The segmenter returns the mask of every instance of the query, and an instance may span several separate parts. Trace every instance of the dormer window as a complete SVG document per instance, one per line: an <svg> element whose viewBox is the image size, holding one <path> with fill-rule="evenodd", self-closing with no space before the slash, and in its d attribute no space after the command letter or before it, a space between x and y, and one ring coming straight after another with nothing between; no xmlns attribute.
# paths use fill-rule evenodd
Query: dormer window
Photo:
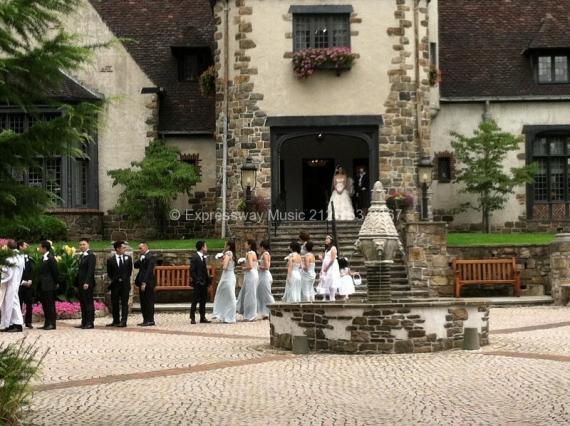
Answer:
<svg viewBox="0 0 570 426"><path fill-rule="evenodd" d="M197 82L201 74L213 63L210 50L209 48L172 47L172 51L178 63L178 80L181 82Z"/></svg>
<svg viewBox="0 0 570 426"><path fill-rule="evenodd" d="M568 54L563 54L541 55L543 54L537 56L537 79L539 84L565 83L569 83L569 73Z"/></svg>

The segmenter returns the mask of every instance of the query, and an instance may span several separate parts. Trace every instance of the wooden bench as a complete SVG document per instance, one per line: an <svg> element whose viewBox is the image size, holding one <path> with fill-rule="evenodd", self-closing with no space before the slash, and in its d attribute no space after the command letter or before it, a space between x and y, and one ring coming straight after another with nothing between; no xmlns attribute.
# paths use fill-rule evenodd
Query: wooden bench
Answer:
<svg viewBox="0 0 570 426"><path fill-rule="evenodd" d="M190 265L174 265L172 266L156 266L154 271L156 282L155 291L191 291L193 288L190 276ZM211 301L215 295L216 281L216 271L214 265L208 265L208 273L212 280L212 284L209 288L209 297Z"/></svg>
<svg viewBox="0 0 570 426"><path fill-rule="evenodd" d="M455 259L453 262L453 268L455 280L454 293L455 297L460 297L461 288L466 285L472 285L476 284L483 285L512 285L514 289L514 295L519 297L521 292L520 283L520 272L516 269L515 257L508 259L489 259L473 260Z"/></svg>

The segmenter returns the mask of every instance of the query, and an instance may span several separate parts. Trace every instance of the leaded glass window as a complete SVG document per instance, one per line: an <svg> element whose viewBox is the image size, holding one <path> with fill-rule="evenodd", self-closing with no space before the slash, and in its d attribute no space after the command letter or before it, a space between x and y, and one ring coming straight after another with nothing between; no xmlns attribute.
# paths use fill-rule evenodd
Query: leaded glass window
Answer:
<svg viewBox="0 0 570 426"><path fill-rule="evenodd" d="M293 28L294 50L297 51L310 48L350 47L350 14L293 14Z"/></svg>

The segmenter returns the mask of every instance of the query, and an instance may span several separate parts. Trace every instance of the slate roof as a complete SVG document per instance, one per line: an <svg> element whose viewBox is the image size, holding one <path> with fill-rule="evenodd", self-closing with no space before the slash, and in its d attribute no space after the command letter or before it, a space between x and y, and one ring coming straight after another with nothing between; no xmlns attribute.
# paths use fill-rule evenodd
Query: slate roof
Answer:
<svg viewBox="0 0 570 426"><path fill-rule="evenodd" d="M77 81L68 75L64 74L63 80L58 88L50 88L47 92L48 97L61 101L67 102L96 101L101 100L103 97L87 88Z"/></svg>
<svg viewBox="0 0 570 426"><path fill-rule="evenodd" d="M126 39L123 43L136 62L157 87L165 88L165 92L160 99L159 132L214 132L214 98L201 96L198 82L178 82L178 63L172 52L170 47L210 47L213 52L214 42L214 25L211 6L208 0L89 0L113 33L118 37Z"/></svg>
<svg viewBox="0 0 570 426"><path fill-rule="evenodd" d="M535 48L570 48L570 1L551 0L443 0L439 2L439 50L440 54L439 65L442 74L441 93L442 98L478 97L551 96L570 95L570 84L537 84L534 78L529 56Z"/></svg>

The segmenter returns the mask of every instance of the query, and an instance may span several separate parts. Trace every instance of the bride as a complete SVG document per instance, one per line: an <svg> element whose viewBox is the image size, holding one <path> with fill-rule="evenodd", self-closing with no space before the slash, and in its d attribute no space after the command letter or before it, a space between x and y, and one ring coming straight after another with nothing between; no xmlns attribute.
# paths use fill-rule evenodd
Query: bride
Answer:
<svg viewBox="0 0 570 426"><path fill-rule="evenodd" d="M332 184L333 188L331 197L328 206L328 215L327 220L332 221L332 204L334 204L334 214L335 220L355 220L355 216L353 206L350 198L352 191L352 179L348 178L342 166L338 165L336 169Z"/></svg>

